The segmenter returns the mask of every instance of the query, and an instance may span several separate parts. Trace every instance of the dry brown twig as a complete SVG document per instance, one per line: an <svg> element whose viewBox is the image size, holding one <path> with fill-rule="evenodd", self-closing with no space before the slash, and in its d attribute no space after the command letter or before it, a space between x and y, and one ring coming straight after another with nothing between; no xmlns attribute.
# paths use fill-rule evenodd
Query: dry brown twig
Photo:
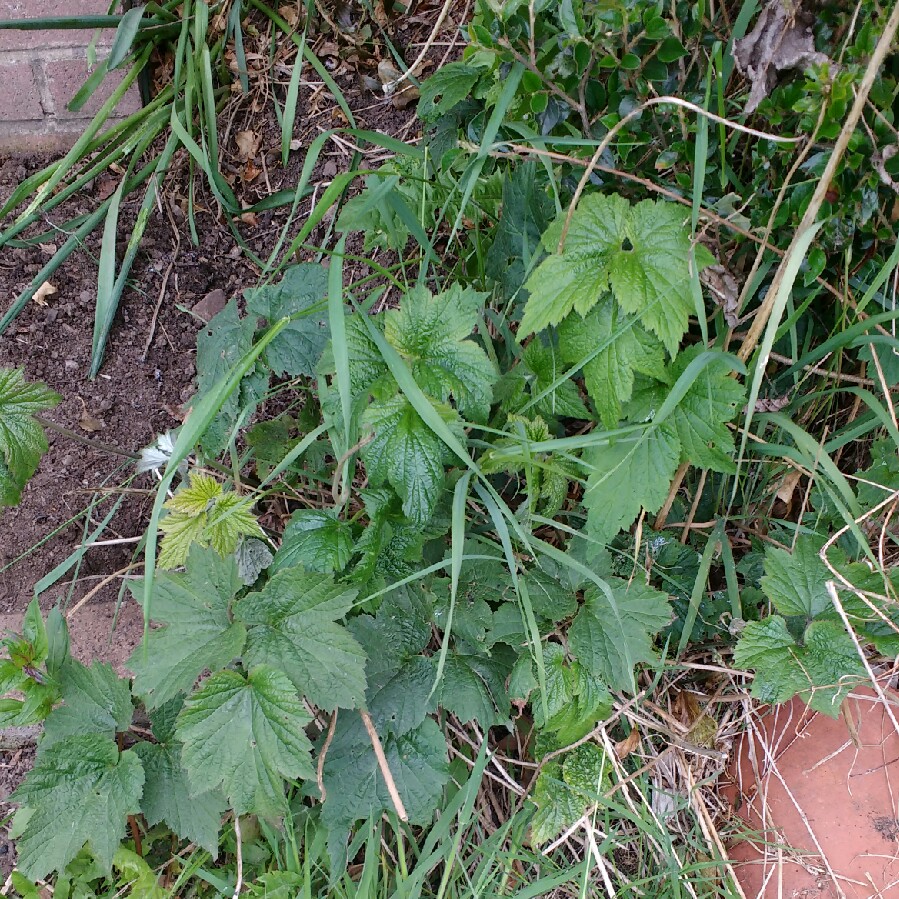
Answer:
<svg viewBox="0 0 899 899"><path fill-rule="evenodd" d="M408 816L391 772L379 737L368 712L364 709L360 709L359 713L370 739L381 773L384 778L391 800L398 817L404 822L408 822Z"/></svg>

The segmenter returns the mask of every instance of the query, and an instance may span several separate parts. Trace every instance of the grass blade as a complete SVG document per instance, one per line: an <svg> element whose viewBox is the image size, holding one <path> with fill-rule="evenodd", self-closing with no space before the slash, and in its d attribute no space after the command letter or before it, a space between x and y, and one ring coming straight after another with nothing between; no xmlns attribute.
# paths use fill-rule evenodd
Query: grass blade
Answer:
<svg viewBox="0 0 899 899"><path fill-rule="evenodd" d="M118 303L114 296L116 253L116 243L119 211L124 185L123 180L112 195L105 222L100 255L97 288L97 298L94 321L94 329L92 342L91 377L94 377L99 368Z"/></svg>
<svg viewBox="0 0 899 899"><path fill-rule="evenodd" d="M134 42L138 34L145 11L145 6L139 6L130 9L123 15L116 32L107 60L107 68L111 71L117 68L127 57L131 53Z"/></svg>

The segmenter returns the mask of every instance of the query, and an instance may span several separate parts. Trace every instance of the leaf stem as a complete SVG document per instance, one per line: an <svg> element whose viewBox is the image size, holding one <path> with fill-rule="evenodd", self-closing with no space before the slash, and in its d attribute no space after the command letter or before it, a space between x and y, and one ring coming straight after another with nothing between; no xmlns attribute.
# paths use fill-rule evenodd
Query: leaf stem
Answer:
<svg viewBox="0 0 899 899"><path fill-rule="evenodd" d="M44 427L61 434L74 441L96 450L120 456L134 460L139 460L139 456L108 444L85 437L38 414L34 414L34 418Z"/></svg>

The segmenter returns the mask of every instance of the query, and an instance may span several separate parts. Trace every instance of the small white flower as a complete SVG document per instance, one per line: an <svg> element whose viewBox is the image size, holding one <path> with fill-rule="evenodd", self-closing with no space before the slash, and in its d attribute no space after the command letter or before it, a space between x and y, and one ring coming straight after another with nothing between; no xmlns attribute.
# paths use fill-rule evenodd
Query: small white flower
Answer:
<svg viewBox="0 0 899 899"><path fill-rule="evenodd" d="M137 463L138 473L157 471L167 466L174 449L174 435L170 430L158 436L154 442L140 451L140 458ZM182 467L186 467L186 463L182 463Z"/></svg>

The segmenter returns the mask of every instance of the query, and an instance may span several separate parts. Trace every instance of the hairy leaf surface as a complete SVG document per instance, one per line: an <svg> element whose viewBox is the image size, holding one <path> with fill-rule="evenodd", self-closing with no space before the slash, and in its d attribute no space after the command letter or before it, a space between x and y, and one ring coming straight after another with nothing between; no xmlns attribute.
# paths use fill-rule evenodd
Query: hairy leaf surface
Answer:
<svg viewBox="0 0 899 899"><path fill-rule="evenodd" d="M304 509L294 513L284 531L281 545L275 555L271 568L272 573L299 564L314 571L325 573L342 570L348 563L353 552L352 530L348 524L329 509Z"/></svg>
<svg viewBox="0 0 899 899"><path fill-rule="evenodd" d="M635 580L628 582L615 578L608 578L609 595L593 583L585 590L585 602L569 631L569 643L578 660L591 672L615 689L635 692L634 669L640 663L651 663L658 659L653 647L654 638L662 628L670 622L672 616L668 596Z"/></svg>
<svg viewBox="0 0 899 899"><path fill-rule="evenodd" d="M227 806L224 796L218 790L191 795L188 780L181 762L180 746L142 742L135 745L134 751L141 759L145 775L145 781L141 801L141 809L150 827L163 822L182 839L195 842L215 857L218 849L218 838L222 818Z"/></svg>
<svg viewBox="0 0 899 899"><path fill-rule="evenodd" d="M492 398L492 389L497 376L495 368L484 350L470 338L483 306L485 295L455 285L440 294L433 295L424 287L415 287L406 294L399 309L385 313L384 335L409 365L416 381L425 393L445 403L452 397L461 412L476 421L486 421Z"/></svg>
<svg viewBox="0 0 899 899"><path fill-rule="evenodd" d="M311 746L303 731L311 720L289 679L278 670L262 666L252 670L247 678L230 669L213 675L186 699L178 718L176 735L183 744L182 758L193 796L221 789L237 814L279 812L284 808L283 779L311 778L315 776L310 754Z"/></svg>
<svg viewBox="0 0 899 899"><path fill-rule="evenodd" d="M38 750L43 753L53 744L67 736L81 734L99 734L111 738L115 733L125 731L131 724L133 709L128 681L117 676L109 664L96 661L88 668L70 657L63 667L60 675L63 704L52 711L44 723L44 737Z"/></svg>
<svg viewBox="0 0 899 899"><path fill-rule="evenodd" d="M417 525L425 525L432 515L444 483L444 464L448 458L448 451L443 443L421 418L405 397L398 395L389 400L371 404L363 419L374 431L374 438L362 451L370 480L375 487L388 482L402 498L404 514ZM464 440L458 416L447 406L437 404L438 411L451 428Z"/></svg>
<svg viewBox="0 0 899 899"><path fill-rule="evenodd" d="M121 753L111 738L96 734L65 737L46 750L11 798L22 806L14 818L19 870L32 880L44 879L51 871L61 872L87 842L102 869L111 870L113 855L124 837L127 815L140 812L139 802L144 781L144 772L138 756L132 749Z"/></svg>
<svg viewBox="0 0 899 899"><path fill-rule="evenodd" d="M356 590L335 583L330 576L296 566L276 573L260 592L251 593L237 604L236 615L247 627L246 663L251 666L266 664L282 670L301 694L320 707L331 710L336 707L355 708L361 703L365 690L365 652L345 627L336 622L352 608Z"/></svg>
<svg viewBox="0 0 899 899"><path fill-rule="evenodd" d="M42 383L26 383L22 369L0 368L0 506L19 503L23 486L35 471L42 455L47 451L48 445L42 426L34 419L35 414L51 408L60 403L60 397Z"/></svg>
<svg viewBox="0 0 899 899"><path fill-rule="evenodd" d="M835 718L839 715L842 699L865 679L866 672L854 644L840 621L813 621L805 630L801 645L794 639L782 617L775 615L758 622L749 622L742 633L734 654L734 662L737 666L756 670L752 685L752 695L764 703L783 703L798 694L813 709Z"/></svg>
<svg viewBox="0 0 899 899"><path fill-rule="evenodd" d="M666 424L656 427L651 426L638 438L592 448L585 453L584 459L591 469L583 501L588 513L588 528L592 537L602 543L607 543L623 528L629 526L644 508L648 514L657 512L665 501L671 482L680 460L680 442L674 430Z"/></svg>
<svg viewBox="0 0 899 899"><path fill-rule="evenodd" d="M559 325L559 342L565 364L572 366L590 358L581 369L589 395L595 404L604 425L611 430L617 426L621 417L621 405L630 399L633 389L635 371L660 379L665 379L664 352L658 340L648 333L631 317L621 313L611 295L607 295L584 318L573 312Z"/></svg>
<svg viewBox="0 0 899 899"><path fill-rule="evenodd" d="M145 644L137 645L127 664L135 675L134 691L143 698L148 708L155 708L180 693L189 691L200 674L207 669L215 671L227 665L243 651L246 632L242 623L232 621L229 612L231 600L241 586L234 558L222 559L214 550L195 547L191 550L186 573L156 572L151 612L153 620L165 626L148 631ZM137 581L128 586L135 598L142 597L143 582Z"/></svg>
<svg viewBox="0 0 899 899"><path fill-rule="evenodd" d="M262 286L246 291L249 312L267 319L271 325L284 317L301 313L328 297L328 271L319 264L303 263L287 268L279 284ZM265 358L275 375L312 376L329 337L327 310L301 316L286 326L265 349Z"/></svg>

